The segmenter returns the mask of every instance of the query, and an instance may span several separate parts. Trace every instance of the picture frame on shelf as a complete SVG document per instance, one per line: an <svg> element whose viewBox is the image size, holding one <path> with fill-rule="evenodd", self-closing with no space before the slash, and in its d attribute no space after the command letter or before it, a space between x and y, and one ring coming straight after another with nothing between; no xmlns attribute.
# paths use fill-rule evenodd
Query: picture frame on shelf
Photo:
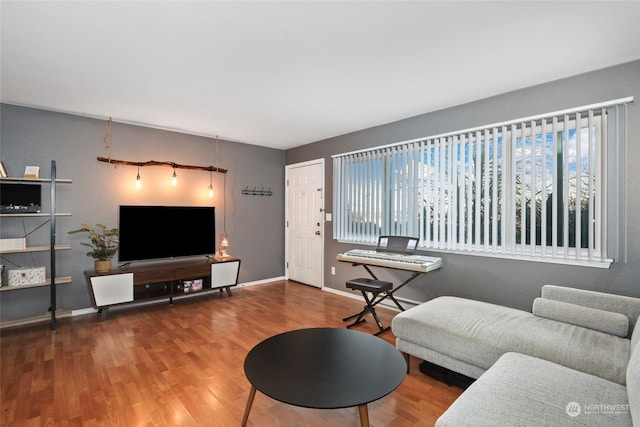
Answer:
<svg viewBox="0 0 640 427"><path fill-rule="evenodd" d="M8 175L4 164L1 160L0 162L0 176L1 178L5 178L9 176Z"/></svg>

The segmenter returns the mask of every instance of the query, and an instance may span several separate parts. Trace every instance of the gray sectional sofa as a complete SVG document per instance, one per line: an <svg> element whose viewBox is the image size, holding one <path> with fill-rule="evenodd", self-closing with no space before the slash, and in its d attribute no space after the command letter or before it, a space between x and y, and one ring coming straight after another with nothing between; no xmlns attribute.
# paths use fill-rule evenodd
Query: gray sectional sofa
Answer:
<svg viewBox="0 0 640 427"><path fill-rule="evenodd" d="M640 349L636 350L640 332L634 333L640 310L640 299L560 286L547 285L542 287L541 296L534 301L530 312L457 297L439 297L398 314L392 321L392 330L396 337L396 347L409 358L414 356L456 372L477 379L438 420L436 426L561 426L582 425L605 426L640 424Z"/></svg>

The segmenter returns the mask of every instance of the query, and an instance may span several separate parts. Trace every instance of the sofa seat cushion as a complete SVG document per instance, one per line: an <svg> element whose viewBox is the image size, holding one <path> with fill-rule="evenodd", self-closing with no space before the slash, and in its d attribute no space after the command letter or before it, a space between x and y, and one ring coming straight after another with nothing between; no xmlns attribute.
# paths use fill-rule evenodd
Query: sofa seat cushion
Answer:
<svg viewBox="0 0 640 427"><path fill-rule="evenodd" d="M625 386L604 379L537 358L517 353L506 353L486 372L465 391L437 421L436 427L493 426L536 426L632 426Z"/></svg>
<svg viewBox="0 0 640 427"><path fill-rule="evenodd" d="M630 340L590 329L535 316L530 312L478 301L444 295L397 314L392 321L392 331L397 338L451 357L461 362L487 370L506 352L517 352L537 357L604 378L625 385L626 368L629 358Z"/></svg>

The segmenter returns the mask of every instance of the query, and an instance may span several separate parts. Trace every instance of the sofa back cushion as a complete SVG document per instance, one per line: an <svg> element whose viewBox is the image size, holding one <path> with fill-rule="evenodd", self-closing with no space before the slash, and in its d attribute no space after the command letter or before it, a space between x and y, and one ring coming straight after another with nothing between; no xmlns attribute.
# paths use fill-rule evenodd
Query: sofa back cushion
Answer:
<svg viewBox="0 0 640 427"><path fill-rule="evenodd" d="M533 303L532 312L536 316L571 324L602 332L607 333L621 337L627 337L629 328L629 319L625 314L592 308L550 299L536 298Z"/></svg>
<svg viewBox="0 0 640 427"><path fill-rule="evenodd" d="M560 286L552 285L543 285L541 294L542 298L555 300L607 311L625 314L629 319L629 337L633 331L637 320L640 315L640 298L636 298L625 296Z"/></svg>

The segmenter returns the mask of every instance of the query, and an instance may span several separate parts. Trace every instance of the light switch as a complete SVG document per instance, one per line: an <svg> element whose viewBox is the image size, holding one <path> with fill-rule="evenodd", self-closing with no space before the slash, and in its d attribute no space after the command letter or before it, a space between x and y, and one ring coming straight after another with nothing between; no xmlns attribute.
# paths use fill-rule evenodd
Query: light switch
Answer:
<svg viewBox="0 0 640 427"><path fill-rule="evenodd" d="M325 213L325 221L329 222L332 221L332 214L330 213Z"/></svg>

